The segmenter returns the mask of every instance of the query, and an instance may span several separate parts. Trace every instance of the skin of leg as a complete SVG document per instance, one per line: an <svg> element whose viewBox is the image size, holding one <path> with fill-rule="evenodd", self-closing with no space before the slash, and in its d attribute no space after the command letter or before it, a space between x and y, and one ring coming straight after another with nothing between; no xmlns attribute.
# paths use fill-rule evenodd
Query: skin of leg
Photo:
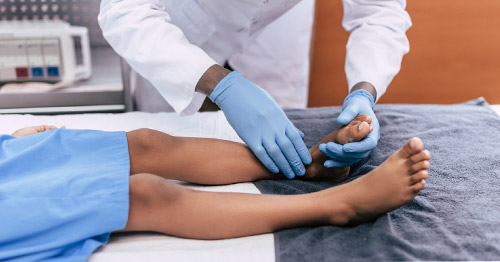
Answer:
<svg viewBox="0 0 500 262"><path fill-rule="evenodd" d="M180 237L196 239L222 239L252 235L274 231L290 227L300 226L305 224L312 225L327 224L328 210L321 205L312 205L318 198L319 193L287 196L234 193L222 193L193 190L181 185L176 184L156 175L144 174L138 174L130 177L130 206L129 217L125 231L157 231ZM342 210L340 209L336 212L340 214Z"/></svg>
<svg viewBox="0 0 500 262"><path fill-rule="evenodd" d="M372 220L380 215L399 207L412 200L424 186L428 175L426 166L420 163L430 161L430 152L422 150L423 145L419 138L413 138L378 167L364 176L349 183L314 193L298 195L267 195L205 192L193 190L171 182L156 175L142 174L133 175L130 179L130 204L129 217L125 231L156 231L181 237L200 239L221 239L265 233L298 226L319 225L335 225L339 226L354 225Z"/></svg>
<svg viewBox="0 0 500 262"><path fill-rule="evenodd" d="M165 178L203 184L226 184L264 179L281 179L286 178L281 174L272 174L262 165L247 146L243 144L224 140L201 138L176 137L157 131L149 129L140 129L127 133L131 166L131 174L147 173L161 176ZM343 144L361 139L371 131L369 116L360 115L347 126L335 130L323 139L320 143L333 141ZM323 164L327 157L318 150L319 144L310 149L314 162L306 168L305 179L337 180L341 181L346 179L350 168L340 168L324 169Z"/></svg>
<svg viewBox="0 0 500 262"><path fill-rule="evenodd" d="M202 184L217 185L264 179L283 178L269 172L265 168L245 145L234 142L222 140L203 138L175 137L158 131L147 129L140 129L127 133L131 170L131 174L147 173L157 175L164 178Z"/></svg>

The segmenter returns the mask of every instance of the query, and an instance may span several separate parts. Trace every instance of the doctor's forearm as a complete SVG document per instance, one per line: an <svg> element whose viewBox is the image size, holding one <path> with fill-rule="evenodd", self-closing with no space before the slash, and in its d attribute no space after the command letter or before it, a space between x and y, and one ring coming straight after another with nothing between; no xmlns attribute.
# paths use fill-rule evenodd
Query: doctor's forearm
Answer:
<svg viewBox="0 0 500 262"><path fill-rule="evenodd" d="M364 81L371 83L376 89L378 98L383 95L395 75L399 72L403 56L409 51L409 43L406 33L411 25L411 20L406 10L406 0L375 1L343 0L344 8L343 26L350 34L346 49L346 61L345 68L347 80L350 87Z"/></svg>
<svg viewBox="0 0 500 262"><path fill-rule="evenodd" d="M231 72L231 71L219 65L215 64L209 68L202 76L198 82L196 86L197 91L202 93L206 95L210 95L219 82Z"/></svg>

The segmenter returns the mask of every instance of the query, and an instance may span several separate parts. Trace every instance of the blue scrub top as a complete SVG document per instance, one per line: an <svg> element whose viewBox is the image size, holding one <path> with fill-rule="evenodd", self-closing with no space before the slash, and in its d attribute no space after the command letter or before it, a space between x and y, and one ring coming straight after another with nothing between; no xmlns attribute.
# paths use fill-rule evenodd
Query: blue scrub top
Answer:
<svg viewBox="0 0 500 262"><path fill-rule="evenodd" d="M0 135L0 261L86 261L94 250L107 242L110 232L123 229L128 219L130 162L126 134L122 132L108 132L85 130L56 129L49 131L18 138L8 135Z"/></svg>

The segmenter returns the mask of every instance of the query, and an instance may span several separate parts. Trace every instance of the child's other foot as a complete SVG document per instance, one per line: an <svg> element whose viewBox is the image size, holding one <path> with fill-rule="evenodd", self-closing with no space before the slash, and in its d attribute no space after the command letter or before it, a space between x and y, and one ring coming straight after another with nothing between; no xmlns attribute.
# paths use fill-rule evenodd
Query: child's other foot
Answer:
<svg viewBox="0 0 500 262"><path fill-rule="evenodd" d="M329 159L328 157L319 151L319 145L323 143L334 142L342 145L347 143L360 141L373 130L373 126L371 124L371 117L360 113L356 118L347 125L337 129L324 138L310 150L313 160L313 162L307 168L307 173L301 178L308 180L334 181L339 182L344 181L349 176L349 167L337 168L324 168L324 162Z"/></svg>
<svg viewBox="0 0 500 262"><path fill-rule="evenodd" d="M379 216L397 208L411 201L425 187L425 180L428 176L429 161L431 157L429 151L423 150L423 142L418 138L411 138L404 146L391 156L378 167L367 174L351 182L331 189L327 191L329 193L331 209L333 208L333 215L330 222L335 225L354 225L370 221L375 219Z"/></svg>

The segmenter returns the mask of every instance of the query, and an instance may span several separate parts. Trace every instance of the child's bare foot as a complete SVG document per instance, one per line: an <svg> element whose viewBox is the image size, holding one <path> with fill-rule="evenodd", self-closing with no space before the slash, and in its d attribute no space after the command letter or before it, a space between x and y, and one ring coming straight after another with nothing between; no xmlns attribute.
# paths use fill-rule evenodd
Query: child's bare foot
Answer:
<svg viewBox="0 0 500 262"><path fill-rule="evenodd" d="M313 160L313 162L307 168L307 173L301 178L308 180L312 180L333 181L340 182L346 180L349 174L349 167L339 168L324 168L324 162L329 159L327 156L320 152L319 145L323 143L334 142L342 145L347 143L360 141L373 130L373 126L371 124L371 117L360 113L356 118L347 125L340 128L336 129L310 150Z"/></svg>
<svg viewBox="0 0 500 262"><path fill-rule="evenodd" d="M331 217L331 223L335 225L354 225L373 220L381 215L397 208L411 201L425 186L425 180L428 176L429 161L431 157L429 151L423 150L423 142L418 138L412 138L400 149L392 155L377 168L365 175L349 183L325 191L334 202L330 201L331 209L335 209L333 214L342 214Z"/></svg>

